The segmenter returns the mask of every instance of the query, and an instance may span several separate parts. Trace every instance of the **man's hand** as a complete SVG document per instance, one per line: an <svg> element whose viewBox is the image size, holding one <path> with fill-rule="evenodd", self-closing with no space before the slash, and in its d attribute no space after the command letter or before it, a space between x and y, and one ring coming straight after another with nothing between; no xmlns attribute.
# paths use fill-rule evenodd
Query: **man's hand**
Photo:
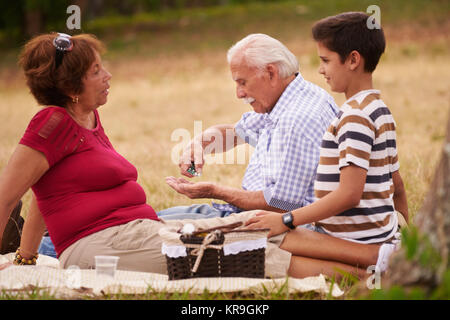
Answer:
<svg viewBox="0 0 450 320"><path fill-rule="evenodd" d="M190 178L195 177L188 170L191 166L193 162L197 173L201 174L204 163L204 151L201 143L193 141L184 149L181 157L179 162L180 172L181 174Z"/></svg>
<svg viewBox="0 0 450 320"><path fill-rule="evenodd" d="M168 177L166 179L166 183L175 190L179 193L185 195L191 199L208 198L214 198L213 192L215 185L210 182L200 182L194 183L186 180L182 178Z"/></svg>
<svg viewBox="0 0 450 320"><path fill-rule="evenodd" d="M276 212L268 211L259 211L256 215L245 222L245 226L249 229L265 228L269 228L270 230L268 237L275 236L289 230L289 229L282 221L282 214Z"/></svg>

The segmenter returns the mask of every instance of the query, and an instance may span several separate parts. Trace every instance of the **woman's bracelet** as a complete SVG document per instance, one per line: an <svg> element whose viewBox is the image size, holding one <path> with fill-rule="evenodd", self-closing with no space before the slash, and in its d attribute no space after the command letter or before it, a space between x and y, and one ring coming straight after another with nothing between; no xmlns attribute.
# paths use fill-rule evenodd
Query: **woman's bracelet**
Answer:
<svg viewBox="0 0 450 320"><path fill-rule="evenodd" d="M28 259L23 258L20 254L20 249L19 247L16 251L14 261L13 259L13 264L18 265L36 265L36 262L39 255L37 252L32 258Z"/></svg>

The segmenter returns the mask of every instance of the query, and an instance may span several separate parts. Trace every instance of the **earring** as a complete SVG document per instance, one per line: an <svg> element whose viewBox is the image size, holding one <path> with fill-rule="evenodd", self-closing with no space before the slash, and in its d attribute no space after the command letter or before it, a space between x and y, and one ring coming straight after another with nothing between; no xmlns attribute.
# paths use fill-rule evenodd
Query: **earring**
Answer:
<svg viewBox="0 0 450 320"><path fill-rule="evenodd" d="M79 100L78 96L76 96L72 98L72 102L76 104L77 104Z"/></svg>

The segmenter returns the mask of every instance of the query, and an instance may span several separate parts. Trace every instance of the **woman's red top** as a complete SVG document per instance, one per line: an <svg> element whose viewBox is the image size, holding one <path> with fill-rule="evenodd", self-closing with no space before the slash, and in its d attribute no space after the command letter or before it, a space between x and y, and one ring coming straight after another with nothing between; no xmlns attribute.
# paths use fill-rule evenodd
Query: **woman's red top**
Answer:
<svg viewBox="0 0 450 320"><path fill-rule="evenodd" d="M146 204L146 195L143 189L137 182L137 169L123 157L116 152L105 134L99 118L98 113L95 109L96 127L92 130L86 129L77 124L64 108L58 107L46 107L35 115L29 124L20 143L43 153L48 161L50 168L32 188L52 241L54 245L58 256L69 246L81 238L112 226L123 224L136 219L149 219L158 220L157 216L152 207Z"/></svg>

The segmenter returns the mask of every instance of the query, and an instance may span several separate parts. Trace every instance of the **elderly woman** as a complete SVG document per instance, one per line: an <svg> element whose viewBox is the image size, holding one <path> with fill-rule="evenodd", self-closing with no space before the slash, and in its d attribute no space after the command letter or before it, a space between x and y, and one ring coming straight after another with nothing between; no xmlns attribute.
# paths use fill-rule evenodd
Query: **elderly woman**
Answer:
<svg viewBox="0 0 450 320"><path fill-rule="evenodd" d="M30 209L23 231L21 244L15 259L15 264L32 264L36 262L38 246L46 227L49 233L62 267L77 265L82 268L93 268L94 256L99 254L120 256L118 269L163 273L167 273L166 261L161 252L161 239L158 231L166 225L178 227L190 221L198 228L207 228L239 221L249 221L257 212L249 211L220 218L163 222L159 220L152 207L146 203L146 194L137 181L137 171L133 165L115 151L103 129L97 109L107 102L111 74L103 67L100 53L104 50L101 42L91 35L44 34L27 43L20 57L20 63L25 73L28 86L39 104L45 106L31 120L20 142L0 178L0 235L2 235L10 213L27 190L32 187L33 193ZM301 228L270 237L266 251L266 276L283 277L287 274L297 277L303 277L320 273L335 275L335 268L364 275L365 271L356 267L366 267L377 262L378 246L360 245ZM328 261L318 270L309 266L310 259L326 256Z"/></svg>

